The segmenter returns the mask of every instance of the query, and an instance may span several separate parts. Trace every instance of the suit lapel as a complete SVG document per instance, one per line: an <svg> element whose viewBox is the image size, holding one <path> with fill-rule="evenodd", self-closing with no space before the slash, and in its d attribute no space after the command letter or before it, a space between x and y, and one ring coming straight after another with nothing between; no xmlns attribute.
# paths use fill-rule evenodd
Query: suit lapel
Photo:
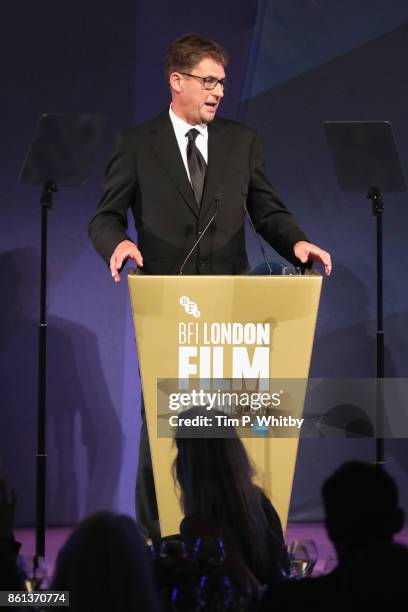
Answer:
<svg viewBox="0 0 408 612"><path fill-rule="evenodd" d="M151 129L154 134L152 141L152 146L156 154L159 158L184 199L194 214L198 216L199 212L197 204L195 200L192 188L188 178L171 121L167 111L158 117Z"/></svg>
<svg viewBox="0 0 408 612"><path fill-rule="evenodd" d="M213 200L215 196L223 175L226 162L228 158L231 145L228 135L228 127L222 121L214 120L208 127L208 166L204 190L200 210L200 216L205 214L208 211L211 215L214 209Z"/></svg>

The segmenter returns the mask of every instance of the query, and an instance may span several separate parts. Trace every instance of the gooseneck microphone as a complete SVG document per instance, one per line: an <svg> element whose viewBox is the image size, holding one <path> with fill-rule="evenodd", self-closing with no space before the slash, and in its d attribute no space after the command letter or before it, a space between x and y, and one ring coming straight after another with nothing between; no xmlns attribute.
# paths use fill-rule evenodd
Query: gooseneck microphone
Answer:
<svg viewBox="0 0 408 612"><path fill-rule="evenodd" d="M249 221L252 231L255 236L258 245L267 266L269 270L269 274L273 276L273 272L269 262L263 245L255 228L254 224L250 215L248 211L246 203L247 197L247 192L244 187L243 192L244 197L243 206L245 213Z"/></svg>
<svg viewBox="0 0 408 612"><path fill-rule="evenodd" d="M221 193L217 191L214 197L215 205L215 211L202 232L200 234L193 246L190 250L185 259L177 275L183 275L183 270L185 266L189 260L191 256L198 246L201 240L206 233L213 222L218 212L218 206L221 199Z"/></svg>

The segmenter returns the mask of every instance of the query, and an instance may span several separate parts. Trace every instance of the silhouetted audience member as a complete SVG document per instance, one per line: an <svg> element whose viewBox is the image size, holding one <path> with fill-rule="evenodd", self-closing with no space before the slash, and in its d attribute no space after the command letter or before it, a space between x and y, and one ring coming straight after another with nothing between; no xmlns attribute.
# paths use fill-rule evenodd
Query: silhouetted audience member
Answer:
<svg viewBox="0 0 408 612"><path fill-rule="evenodd" d="M408 551L407 547L394 543L378 543L354 558L348 565L344 573L344 579L343 586L345 594L345 603L348 610L367 612L375 609L394 610L403 602L408 600Z"/></svg>
<svg viewBox="0 0 408 612"><path fill-rule="evenodd" d="M199 437L183 437L189 434L188 428L180 428L176 438L177 454L174 466L175 476L181 491L181 503L185 516L180 526L181 535L186 539L219 537L224 541L227 559L234 560L239 572L239 565L244 573L247 569L249 580L253 578L261 585L279 580L289 567L289 562L285 546L282 528L278 514L262 489L253 483L254 470L242 442L233 428L225 428L225 437L212 437L203 429ZM193 408L183 413L183 417L209 414L204 408ZM222 415L222 412L211 410L211 416ZM217 426L217 435L223 434Z"/></svg>
<svg viewBox="0 0 408 612"><path fill-rule="evenodd" d="M355 461L346 463L335 472L323 485L322 494L325 511L325 523L328 535L335 547L339 562L342 563L374 543L384 543L391 542L395 534L402 529L404 522L404 514L399 505L397 485L393 479L382 467Z"/></svg>
<svg viewBox="0 0 408 612"><path fill-rule="evenodd" d="M135 522L130 517L117 515L107 512L100 512L90 516L78 525L58 554L54 576L50 590L70 591L70 611L75 612L157 612L161 609L150 572L145 548Z"/></svg>
<svg viewBox="0 0 408 612"><path fill-rule="evenodd" d="M18 570L17 560L21 544L15 540L13 533L16 501L16 495L13 489L9 493L7 485L4 475L0 468L0 590L7 591L24 589L24 581Z"/></svg>
<svg viewBox="0 0 408 612"><path fill-rule="evenodd" d="M282 611L297 610L343 610L350 607L349 590L346 585L345 576L348 582L353 578L354 592L358 591L359 575L362 566L359 560L371 558L371 564L378 565L376 573L386 572L388 561L386 557L376 557L376 550L380 549L389 551L394 535L403 527L404 515L398 504L398 489L392 477L381 467L354 461L345 463L324 483L322 493L325 511L325 523L328 535L336 550L339 564L329 575L297 581L289 581L274 589L270 589L265 596L262 609ZM361 589L365 588L361 581Z"/></svg>

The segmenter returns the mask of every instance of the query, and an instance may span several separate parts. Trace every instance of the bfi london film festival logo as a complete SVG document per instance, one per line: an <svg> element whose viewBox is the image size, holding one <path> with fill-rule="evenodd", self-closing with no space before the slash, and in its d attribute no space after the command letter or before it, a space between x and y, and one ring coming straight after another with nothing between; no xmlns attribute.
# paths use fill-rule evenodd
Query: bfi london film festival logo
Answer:
<svg viewBox="0 0 408 612"><path fill-rule="evenodd" d="M179 379L188 379L192 376L198 375L203 379L223 379L227 364L233 379L258 379L261 385L267 384L269 377L271 332L269 323L205 322L183 321L178 324L179 359L178 370ZM179 298L179 304L183 307L187 315L198 320L201 316L198 304L185 295Z"/></svg>
<svg viewBox="0 0 408 612"><path fill-rule="evenodd" d="M185 312L189 315L191 315L195 318L199 318L201 316L201 312L200 312L196 303L188 298L187 296L182 296L179 301L180 305L184 308Z"/></svg>

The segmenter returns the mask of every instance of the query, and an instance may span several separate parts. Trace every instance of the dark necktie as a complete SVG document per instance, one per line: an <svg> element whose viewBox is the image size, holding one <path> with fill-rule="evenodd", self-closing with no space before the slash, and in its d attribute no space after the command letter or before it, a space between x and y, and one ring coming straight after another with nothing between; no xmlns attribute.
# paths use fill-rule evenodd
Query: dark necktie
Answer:
<svg viewBox="0 0 408 612"><path fill-rule="evenodd" d="M193 191L198 206L200 206L204 185L207 165L202 154L197 147L195 142L196 138L199 133L197 129L193 128L186 133L188 139L187 148L187 159Z"/></svg>

